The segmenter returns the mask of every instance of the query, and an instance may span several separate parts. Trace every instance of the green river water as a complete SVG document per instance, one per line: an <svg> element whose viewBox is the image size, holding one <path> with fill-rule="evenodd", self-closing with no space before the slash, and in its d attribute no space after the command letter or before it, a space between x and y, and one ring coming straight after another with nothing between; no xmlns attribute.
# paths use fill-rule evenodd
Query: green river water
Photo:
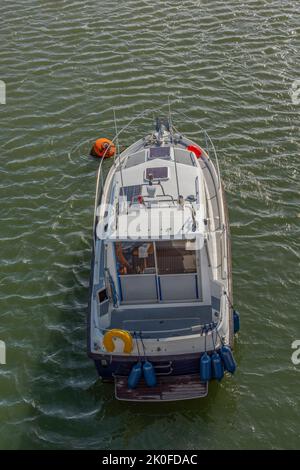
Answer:
<svg viewBox="0 0 300 470"><path fill-rule="evenodd" d="M296 448L300 446L300 366L292 363L292 342L300 338L299 250L300 220L299 150L300 72L300 3L296 0L254 0L250 1L178 0L63 1L1 0L0 5L1 26L0 77L6 84L6 104L0 104L1 278L0 339L6 343L7 363L0 365L0 448L67 449L129 449ZM219 385L211 384L209 398L187 402L163 404L127 404L115 401L112 386L98 381L94 365L86 356L86 318L92 235L92 222L97 162L87 156L92 140L102 136L113 138L114 130L112 107L116 108L118 127L124 126L140 111L166 105L169 95L172 110L186 113L209 132L216 146L228 202L232 234L234 301L241 314L241 331L236 340L235 353L239 370ZM151 113L148 119L140 119L125 132L120 144L128 145L152 129ZM174 114L174 125L197 138L196 126Z"/></svg>

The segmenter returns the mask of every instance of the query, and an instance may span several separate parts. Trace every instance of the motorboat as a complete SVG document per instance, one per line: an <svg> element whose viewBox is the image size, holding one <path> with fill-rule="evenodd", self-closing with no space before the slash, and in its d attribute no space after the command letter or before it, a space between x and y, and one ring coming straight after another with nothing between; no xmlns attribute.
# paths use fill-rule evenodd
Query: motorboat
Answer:
<svg viewBox="0 0 300 470"><path fill-rule="evenodd" d="M200 142L192 140L177 130L169 116L157 119L152 131L110 158L111 166L105 177L101 160L99 167L95 201L88 323L88 355L94 362L102 380L114 383L115 397L120 400L137 401L171 401L206 397L210 380L222 380L225 371L234 372L235 364L232 352L234 340L234 314L232 302L231 248L227 207L215 148L207 133L203 132ZM120 132L114 140L117 149Z"/></svg>

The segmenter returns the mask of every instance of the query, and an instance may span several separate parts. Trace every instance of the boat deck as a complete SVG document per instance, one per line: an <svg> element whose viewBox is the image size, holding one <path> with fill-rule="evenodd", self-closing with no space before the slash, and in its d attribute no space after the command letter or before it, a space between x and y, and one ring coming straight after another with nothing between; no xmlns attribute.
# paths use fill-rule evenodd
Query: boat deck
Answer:
<svg viewBox="0 0 300 470"><path fill-rule="evenodd" d="M128 377L120 376L115 376L115 395L118 400L131 401L153 402L164 401L170 401L194 399L205 397L208 393L208 382L200 382L199 374L192 375L170 376L157 376L157 386L149 388L144 381L143 379L136 389L128 389L127 384Z"/></svg>
<svg viewBox="0 0 300 470"><path fill-rule="evenodd" d="M158 309L148 308L125 309L119 308L112 311L110 328L117 328L132 332L143 332L143 337L147 338L154 337L167 337L172 331L172 336L178 336L192 334L198 332L202 329L203 325L207 324L212 322L212 310L211 306L184 306L180 307L167 307Z"/></svg>

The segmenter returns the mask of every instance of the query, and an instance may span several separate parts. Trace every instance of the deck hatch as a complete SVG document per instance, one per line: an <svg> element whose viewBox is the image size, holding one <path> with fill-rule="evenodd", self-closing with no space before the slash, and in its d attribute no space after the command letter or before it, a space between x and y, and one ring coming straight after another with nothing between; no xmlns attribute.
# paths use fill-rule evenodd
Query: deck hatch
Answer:
<svg viewBox="0 0 300 470"><path fill-rule="evenodd" d="M151 179L151 174L153 180L165 180L169 178L169 171L168 167L149 167L151 168L146 168L145 173L145 179L147 180Z"/></svg>

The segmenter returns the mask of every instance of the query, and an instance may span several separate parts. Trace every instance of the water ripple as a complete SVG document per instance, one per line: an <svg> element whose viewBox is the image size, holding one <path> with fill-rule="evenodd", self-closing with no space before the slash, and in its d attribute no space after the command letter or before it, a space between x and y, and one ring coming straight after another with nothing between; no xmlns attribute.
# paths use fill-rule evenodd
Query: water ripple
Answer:
<svg viewBox="0 0 300 470"><path fill-rule="evenodd" d="M299 105L293 104L290 93L293 82L300 77L299 58L299 4L295 1L172 1L128 0L105 2L62 1L59 8L50 0L44 1L42 7L28 0L0 4L2 23L0 59L3 66L2 78L7 84L7 104L0 108L1 179L0 186L2 224L0 237L2 250L0 336L8 345L8 365L0 367L0 448L189 448L294 448L298 446L299 425L298 370L290 361L291 343L299 334L299 165ZM239 371L235 377L226 379L219 387L212 383L210 397L201 402L142 406L115 402L112 387L96 381L96 372L85 351L87 293L90 261L91 231L97 162L87 157L91 142L99 136L113 137L114 131L111 108L116 107L119 126L126 124L137 112L167 104L169 95L173 111L184 112L196 119L194 125L178 114L173 118L180 130L199 138L198 124L208 129L218 149L221 169L228 198L232 231L235 302L242 312L242 330L236 349ZM152 121L144 119L129 127L120 143L127 145L149 130Z"/></svg>

